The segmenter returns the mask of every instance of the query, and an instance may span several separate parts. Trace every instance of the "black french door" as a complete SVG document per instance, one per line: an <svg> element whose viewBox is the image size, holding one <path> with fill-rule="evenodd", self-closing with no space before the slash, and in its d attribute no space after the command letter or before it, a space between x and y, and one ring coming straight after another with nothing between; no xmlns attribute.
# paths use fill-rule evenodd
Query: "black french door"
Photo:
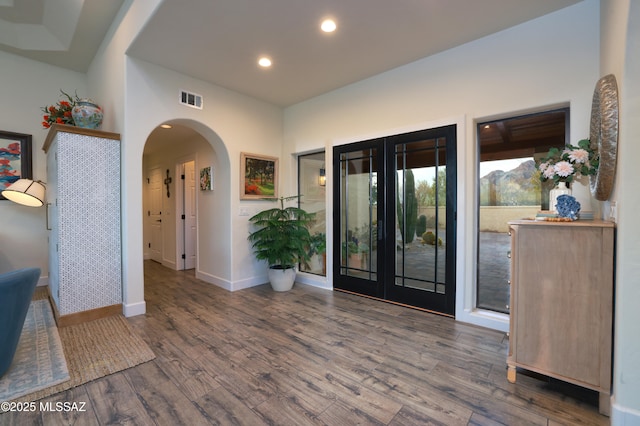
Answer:
<svg viewBox="0 0 640 426"><path fill-rule="evenodd" d="M334 228L334 288L340 289L450 315L454 315L455 303L456 160L456 126L437 128L339 146L334 148Z"/></svg>

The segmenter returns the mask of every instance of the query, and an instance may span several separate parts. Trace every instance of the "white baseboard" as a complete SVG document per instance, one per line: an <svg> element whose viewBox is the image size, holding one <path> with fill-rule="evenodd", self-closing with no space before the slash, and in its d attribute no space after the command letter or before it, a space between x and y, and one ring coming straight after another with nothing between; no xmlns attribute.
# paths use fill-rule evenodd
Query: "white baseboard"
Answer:
<svg viewBox="0 0 640 426"><path fill-rule="evenodd" d="M212 274L204 273L196 269L195 273L195 277L198 279L217 286L230 291L231 286L231 282L229 281L213 275Z"/></svg>
<svg viewBox="0 0 640 426"><path fill-rule="evenodd" d="M215 285L232 292L256 286L265 284L269 282L268 275L265 274L236 281L231 281L209 274L196 270L196 278ZM301 273L296 274L296 282L309 285L323 289L332 290L332 288L328 283L326 277L313 274Z"/></svg>
<svg viewBox="0 0 640 426"><path fill-rule="evenodd" d="M269 282L269 279L267 275L263 275L261 276L253 277L233 282L232 285L231 291L236 291L256 286L265 284Z"/></svg>
<svg viewBox="0 0 640 426"><path fill-rule="evenodd" d="M125 317L131 317L139 315L144 315L146 312L146 302L142 301L137 303L129 304L123 304L123 313Z"/></svg>
<svg viewBox="0 0 640 426"><path fill-rule="evenodd" d="M38 287L43 286L47 286L48 284L49 279L48 276L46 277L40 277L37 284Z"/></svg>
<svg viewBox="0 0 640 426"><path fill-rule="evenodd" d="M611 402L611 414L610 418L612 426L640 426L640 411L622 406L615 402L615 399L612 395Z"/></svg>
<svg viewBox="0 0 640 426"><path fill-rule="evenodd" d="M327 277L314 274L311 274L302 272L298 272L296 276L296 282L327 290L333 290L333 288L328 282Z"/></svg>
<svg viewBox="0 0 640 426"><path fill-rule="evenodd" d="M266 275L262 276L254 277L233 282L219 277L196 270L196 278L230 291L236 291L255 286L264 284L268 282L268 278Z"/></svg>
<svg viewBox="0 0 640 426"><path fill-rule="evenodd" d="M178 270L177 267L176 262L169 259L164 259L163 257L161 264L166 267L173 270Z"/></svg>

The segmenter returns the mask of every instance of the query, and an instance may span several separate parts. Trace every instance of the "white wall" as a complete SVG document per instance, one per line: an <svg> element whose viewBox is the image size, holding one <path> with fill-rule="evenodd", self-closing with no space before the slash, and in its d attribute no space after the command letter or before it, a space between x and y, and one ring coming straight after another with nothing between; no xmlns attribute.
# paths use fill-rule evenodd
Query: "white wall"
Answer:
<svg viewBox="0 0 640 426"><path fill-rule="evenodd" d="M141 150L137 157L125 156L128 142L125 125L127 121L139 119L138 114L129 111L126 100L128 91L125 78L126 70L126 50L162 0L126 0L94 58L87 75L88 82L105 111L104 130L122 134L122 155L121 159L122 179L121 197L122 219L123 297L124 311L126 315L144 314L146 308L143 298L143 276L141 247L142 243L141 218L128 213L129 208L128 201L136 196L141 197L140 193L130 193L128 182L140 181L142 169L132 166L142 162ZM130 287L129 283L137 283Z"/></svg>
<svg viewBox="0 0 640 426"><path fill-rule="evenodd" d="M73 96L76 92L81 97L94 97L93 93L87 90L87 80L84 74L45 64L4 52L0 52L0 97L3 101L0 105L0 130L32 135L33 179L46 181L46 157L42 149L48 131L41 126L42 116L41 107L53 105L61 99L61 89ZM45 284L48 273L48 256L45 208L37 208L22 206L4 199L0 204L0 215L3 225L0 229L0 273L24 267L41 267L41 284Z"/></svg>
<svg viewBox="0 0 640 426"><path fill-rule="evenodd" d="M599 75L599 5L597 0L589 0L546 16L351 85L285 109L285 154L327 147L327 175L331 177L330 158L333 145L445 124L458 123L458 288L457 318L506 330L507 320L479 317L473 313L474 270L476 200L476 148L475 121L491 117L517 114L552 106L571 104L571 140L575 142L589 135L590 108L593 86ZM579 188L574 192L585 205L591 203L587 188ZM328 199L327 211L332 211L332 200ZM328 182L327 193L331 191L332 182Z"/></svg>
<svg viewBox="0 0 640 426"><path fill-rule="evenodd" d="M352 85L286 109L283 120L281 109L126 57L126 49L162 0L127 0L86 75L0 52L1 74L0 97L5 100L0 107L0 129L33 135L34 178L46 180L45 157L41 149L46 133L40 126L40 107L57 101L60 89L93 98L105 108L104 130L123 133L123 242L125 311L130 315L144 312L142 259L142 151L148 135L161 121L182 120L208 139L227 184L220 188L223 207L211 205L207 209L220 209L223 219L219 229L209 229L217 241L206 250L228 252L229 261L222 265L204 262L203 271L211 271L219 285L238 288L266 280L264 265L255 262L246 241L248 218L237 216L241 206L252 212L266 205L261 202L239 202L239 152L244 151L267 154L281 152L281 193L295 193L295 163L292 154L326 148L329 159L332 145L447 123L457 123L459 135L459 260L458 283L464 296L457 306L459 318L479 322L471 315L472 300L475 221L475 121L569 103L571 107L571 141L587 137L591 96L596 79L609 72L615 72L621 89L621 122L618 171L613 198L618 204L617 279L613 423L618 424L640 424L640 373L636 363L640 357L640 339L634 327L640 320L639 247L640 227L634 219L640 203L635 186L637 176L635 160L640 157L640 125L635 118L640 114L639 63L640 5L630 0L602 0L602 22L598 21L600 1L588 0L547 16ZM48 274L44 209L33 209L1 201L0 216L7 225L0 229L0 271L38 265ZM176 92L183 87L205 95L206 109L200 112L175 105ZM328 178L327 191L330 195L333 183ZM331 176L331 161L327 162L327 176ZM602 42L601 63L597 46ZM327 210L333 209L329 198ZM580 198L587 192L578 190Z"/></svg>
<svg viewBox="0 0 640 426"><path fill-rule="evenodd" d="M229 289L236 289L267 282L265 264L256 262L247 240L248 230L247 216L239 216L241 204L252 212L265 206L265 202L239 202L240 155L242 151L268 155L280 152L282 137L282 112L280 108L162 68L130 57L127 61L126 84L128 88L126 98L127 110L136 120L127 120L125 124L126 141L123 145L123 159L127 172L133 179L127 179L127 191L124 202L126 207L127 223L125 234L129 240L125 242L129 252L127 259L129 271L137 271L133 277L142 272L142 179L142 153L147 137L156 126L165 121L177 120L182 124L187 124L208 140L216 154L218 171L215 195L209 198L220 204L211 207L224 217L211 224L209 248L202 247L199 266L203 279ZM203 95L204 109L200 110L181 105L177 101L180 88ZM142 281L127 281L128 304L142 303ZM211 258L202 257L203 252L209 249L213 251ZM228 259L224 265L216 264L221 259ZM222 252L225 256L216 258L214 254ZM199 209L200 217L208 213Z"/></svg>
<svg viewBox="0 0 640 426"><path fill-rule="evenodd" d="M239 161L241 151L268 154L281 151L282 129L282 111L278 108L212 85L127 57L126 50L159 4L161 0L127 1L95 58L88 74L92 87L100 93L105 110L114 112L105 122L104 129L122 133L122 156L123 184L122 197L123 219L123 275L125 315L135 315L145 312L143 285L142 157L144 145L151 131L162 122L175 120L186 123L209 141L215 151L221 175L228 177L215 192L216 201L222 199L223 207L215 206L224 219L208 229L217 240L209 242L209 249L217 253L224 252L228 261L222 266L208 259L201 262L202 278L227 288L234 289L266 282L266 267L255 261L246 239L248 232L247 217L239 217ZM200 111L177 104L178 92L182 88L204 95L205 109ZM244 203L251 212L264 206L264 202Z"/></svg>
<svg viewBox="0 0 640 426"><path fill-rule="evenodd" d="M613 425L640 425L640 339L637 326L640 322L640 277L640 226L637 220L637 213L640 209L640 200L637 189L637 161L640 157L640 122L636 119L640 114L640 83L638 79L640 72L640 3L629 0L603 0L601 7L601 75L613 73L618 83L620 109L617 172L612 199L617 205L616 278L615 311L613 399L611 420Z"/></svg>

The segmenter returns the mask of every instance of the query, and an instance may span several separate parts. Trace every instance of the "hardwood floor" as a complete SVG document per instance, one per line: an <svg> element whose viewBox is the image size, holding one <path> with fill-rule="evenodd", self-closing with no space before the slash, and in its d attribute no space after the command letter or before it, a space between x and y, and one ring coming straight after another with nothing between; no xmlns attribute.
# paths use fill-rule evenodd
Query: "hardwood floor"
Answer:
<svg viewBox="0 0 640 426"><path fill-rule="evenodd" d="M516 385L506 381L506 355L508 343L505 334L459 323L448 318L339 292L332 292L298 284L288 293L275 293L266 285L232 293L194 279L192 272L175 272L149 261L145 265L145 296L148 314L129 319L133 327L146 340L158 357L152 361L45 399L49 401L86 402L86 413L7 413L0 416L0 425L124 424L133 425L232 425L428 425L512 425L609 424L609 419L598 414L596 393L545 378L519 374Z"/></svg>

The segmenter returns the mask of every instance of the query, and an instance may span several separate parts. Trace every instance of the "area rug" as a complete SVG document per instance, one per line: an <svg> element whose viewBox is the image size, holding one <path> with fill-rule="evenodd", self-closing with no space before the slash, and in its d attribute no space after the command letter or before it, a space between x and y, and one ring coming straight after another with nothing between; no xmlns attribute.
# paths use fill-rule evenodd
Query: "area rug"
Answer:
<svg viewBox="0 0 640 426"><path fill-rule="evenodd" d="M0 401L9 401L23 396L66 381L70 378L61 342L49 302L45 300L31 301L27 314L17 349L10 367L0 381Z"/></svg>
<svg viewBox="0 0 640 426"><path fill-rule="evenodd" d="M135 366L154 359L155 355L141 337L134 333L123 315L115 315L104 318L58 329L64 352L70 377L68 381L29 394L21 397L20 401L35 401L72 388L88 382Z"/></svg>

